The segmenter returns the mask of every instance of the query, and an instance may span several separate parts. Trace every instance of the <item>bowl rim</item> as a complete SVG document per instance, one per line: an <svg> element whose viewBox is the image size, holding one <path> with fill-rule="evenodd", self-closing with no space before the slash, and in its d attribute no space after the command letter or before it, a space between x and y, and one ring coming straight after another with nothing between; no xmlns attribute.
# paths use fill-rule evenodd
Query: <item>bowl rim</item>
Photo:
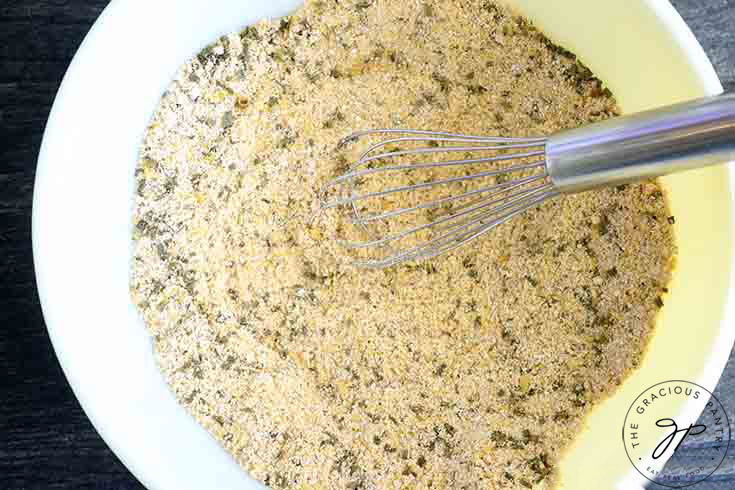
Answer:
<svg viewBox="0 0 735 490"><path fill-rule="evenodd" d="M110 433L103 410L94 401L94 392L83 383L83 375L73 361L74 346L64 338L62 325L58 323L54 313L58 307L54 292L54 281L50 280L47 271L39 265L46 250L55 246L41 237L40 229L41 213L49 206L36 191L40 180L46 178L53 167L53 156L49 141L65 130L63 118L58 109L60 103L73 88L70 81L79 71L105 25L113 19L124 0L113 0L104 9L79 46L61 82L47 120L37 161L32 208L32 249L37 290L46 327L57 358L71 389L94 428L119 459L136 478L151 488L161 488L161 482L154 479L147 464L135 455L123 448L118 439ZM689 62L700 77L705 90L712 95L723 92L722 85L709 58L689 27L670 1L645 0L649 7L662 22L685 52ZM723 372L716 366L723 366L729 357L731 344L719 343L712 352L713 358L703 376L706 379L718 379ZM735 168L729 166L730 190L735 190ZM735 304L731 290L729 304ZM734 191L731 195L731 203L735 203Z"/></svg>

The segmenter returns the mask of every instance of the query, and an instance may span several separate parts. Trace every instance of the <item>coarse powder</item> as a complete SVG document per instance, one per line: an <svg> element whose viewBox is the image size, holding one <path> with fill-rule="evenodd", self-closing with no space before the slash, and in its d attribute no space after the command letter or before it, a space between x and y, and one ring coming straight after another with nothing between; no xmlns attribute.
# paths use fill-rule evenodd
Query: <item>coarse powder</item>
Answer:
<svg viewBox="0 0 735 490"><path fill-rule="evenodd" d="M339 140L359 129L382 127L431 128L465 133L520 137L542 135L617 115L613 95L569 52L552 44L527 21L488 1L314 0L288 18L264 22L224 37L186 64L164 95L147 132L138 164L131 294L155 342L156 361L178 400L251 475L275 489L523 489L554 481L556 461L581 428L582 418L639 364L669 279L674 252L672 221L657 182L626 185L553 200L501 226L492 233L439 259L376 271L359 269L334 239L346 222L339 214L319 212L319 189L355 158L358 147L337 148Z"/></svg>

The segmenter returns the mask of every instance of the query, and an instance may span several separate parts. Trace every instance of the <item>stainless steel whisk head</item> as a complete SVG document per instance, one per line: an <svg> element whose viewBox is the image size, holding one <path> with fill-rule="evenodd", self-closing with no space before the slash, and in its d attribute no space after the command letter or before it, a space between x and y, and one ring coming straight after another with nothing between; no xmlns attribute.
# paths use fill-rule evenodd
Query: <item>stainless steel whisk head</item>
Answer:
<svg viewBox="0 0 735 490"><path fill-rule="evenodd" d="M723 94L617 118L540 138L501 138L417 130L383 129L358 132L342 141L343 147L365 137L383 136L387 139L368 145L347 172L328 183L322 190L322 209L345 208L351 210L351 221L361 233L361 239L342 242L366 258L357 265L374 268L384 268L407 261L431 258L455 249L481 236L517 215L557 195L580 192L735 160L735 94Z"/></svg>
<svg viewBox="0 0 735 490"><path fill-rule="evenodd" d="M361 261L358 265L374 268L383 268L405 261L431 258L454 249L484 234L518 214L557 194L546 172L545 153L546 138L507 138L474 136L443 132L391 129L358 132L343 140L344 145L368 136L389 135L386 139L368 147L348 172L330 182L322 191L326 194L337 187L348 192L323 202L323 208L347 207L352 213L353 223L363 228L368 238L362 241L342 242L345 246L358 249L373 249L382 256ZM386 178L378 183L378 189L365 184L365 178ZM417 147L403 150L396 146L407 144ZM423 172L423 178L413 178L409 175L418 172ZM451 158L458 154L464 154L464 159ZM381 230L385 233L369 233Z"/></svg>

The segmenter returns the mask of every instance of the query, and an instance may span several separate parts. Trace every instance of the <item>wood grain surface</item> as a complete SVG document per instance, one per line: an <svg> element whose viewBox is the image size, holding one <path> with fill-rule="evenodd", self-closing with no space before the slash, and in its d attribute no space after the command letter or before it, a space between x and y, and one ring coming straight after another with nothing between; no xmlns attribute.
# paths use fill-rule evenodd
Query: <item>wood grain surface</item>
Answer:
<svg viewBox="0 0 735 490"><path fill-rule="evenodd" d="M101 0L2 0L0 8L0 238L0 395L0 489L136 489L142 487L117 459L97 434L74 397L55 357L46 333L35 287L31 248L31 205L37 155L46 119L56 91L67 66L86 33L108 2ZM735 89L735 0L672 0L709 54L726 88Z"/></svg>

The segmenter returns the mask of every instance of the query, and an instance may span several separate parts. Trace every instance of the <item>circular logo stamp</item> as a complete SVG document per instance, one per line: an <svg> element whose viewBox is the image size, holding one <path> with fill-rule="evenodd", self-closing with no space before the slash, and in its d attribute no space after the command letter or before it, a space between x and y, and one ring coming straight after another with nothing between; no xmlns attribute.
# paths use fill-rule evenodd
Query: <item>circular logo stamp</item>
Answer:
<svg viewBox="0 0 735 490"><path fill-rule="evenodd" d="M730 441L730 426L725 409L714 395L700 385L687 381L673 380L659 383L643 391L630 406L625 418L622 434L625 450L631 462L638 472L653 483L672 488L682 488L696 484L712 476L726 457ZM691 409L686 414L674 413L680 411L684 400ZM683 456L669 460L675 453ZM666 461L670 462L664 467Z"/></svg>

